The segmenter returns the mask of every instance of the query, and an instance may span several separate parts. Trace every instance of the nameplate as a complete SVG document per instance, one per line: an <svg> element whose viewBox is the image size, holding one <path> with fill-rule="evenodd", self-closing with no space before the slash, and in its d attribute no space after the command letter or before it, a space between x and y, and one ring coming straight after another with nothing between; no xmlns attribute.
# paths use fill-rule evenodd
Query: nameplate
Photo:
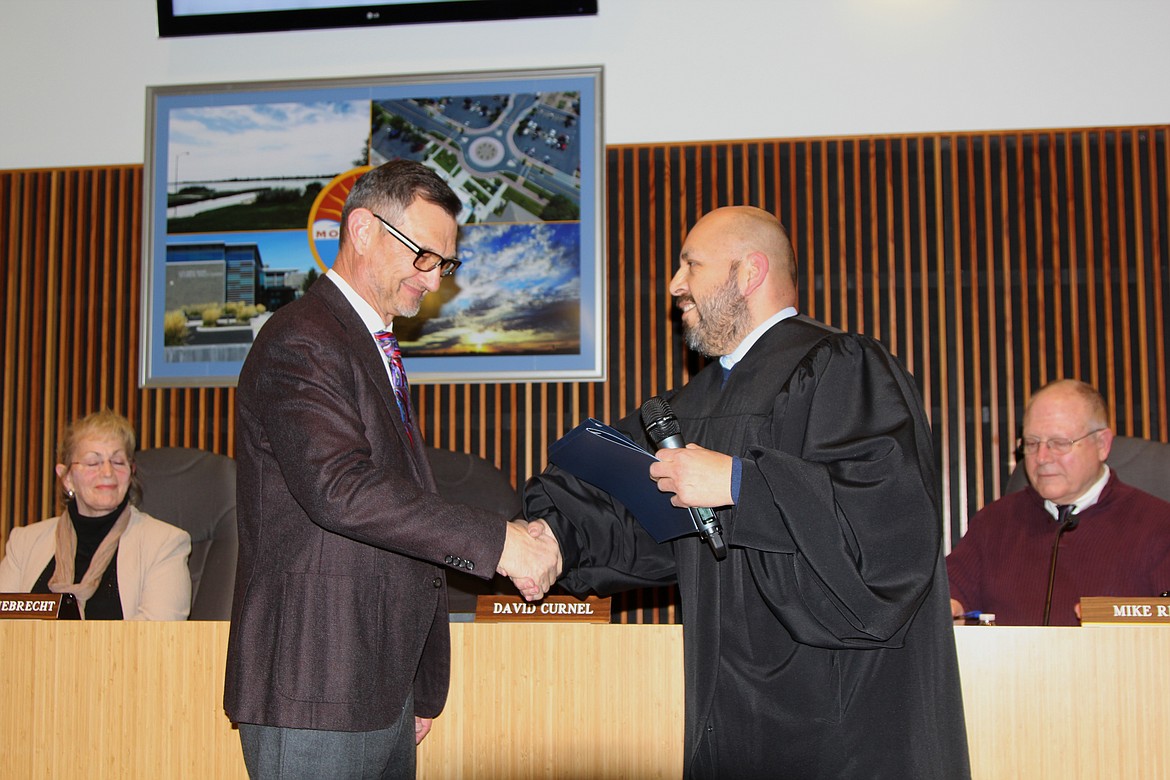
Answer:
<svg viewBox="0 0 1170 780"><path fill-rule="evenodd" d="M539 601L527 602L518 596L480 595L477 599L475 622L566 622L609 623L611 618L611 598L587 597L584 601L570 596L548 596Z"/></svg>
<svg viewBox="0 0 1170 780"><path fill-rule="evenodd" d="M1081 597L1081 625L1105 624L1170 625L1170 598L1132 597Z"/></svg>
<svg viewBox="0 0 1170 780"><path fill-rule="evenodd" d="M62 598L62 594L0 594L0 619L45 619L50 620L57 619Z"/></svg>

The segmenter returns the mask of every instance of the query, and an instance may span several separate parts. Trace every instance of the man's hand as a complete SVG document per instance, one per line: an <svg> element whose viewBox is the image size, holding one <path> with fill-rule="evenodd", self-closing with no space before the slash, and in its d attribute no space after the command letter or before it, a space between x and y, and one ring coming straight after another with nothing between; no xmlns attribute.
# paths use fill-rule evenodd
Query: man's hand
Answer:
<svg viewBox="0 0 1170 780"><path fill-rule="evenodd" d="M547 593L563 569L561 551L554 534L541 519L530 524L519 520L515 520L508 523L504 549L497 568L499 573L510 578L527 601L541 599Z"/></svg>
<svg viewBox="0 0 1170 780"><path fill-rule="evenodd" d="M432 719L428 718L423 718L415 716L415 735L416 745L420 744L430 731L432 726Z"/></svg>
<svg viewBox="0 0 1170 780"><path fill-rule="evenodd" d="M732 458L727 455L703 448L695 444L689 444L683 449L661 449L655 454L659 461L650 465L650 475L661 492L672 493L671 503L675 506L690 508L695 507L717 507L731 505L733 501L731 491Z"/></svg>
<svg viewBox="0 0 1170 780"><path fill-rule="evenodd" d="M559 544L552 529L544 519L539 518L528 522L527 532L536 539L545 534L558 544L559 551Z"/></svg>

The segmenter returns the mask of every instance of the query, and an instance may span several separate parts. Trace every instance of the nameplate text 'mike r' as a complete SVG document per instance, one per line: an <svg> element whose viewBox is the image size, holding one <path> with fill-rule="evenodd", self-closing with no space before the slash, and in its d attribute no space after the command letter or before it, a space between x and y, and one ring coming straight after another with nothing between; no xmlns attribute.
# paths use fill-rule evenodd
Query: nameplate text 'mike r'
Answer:
<svg viewBox="0 0 1170 780"><path fill-rule="evenodd" d="M1170 625L1170 598L1132 597L1081 597L1082 625L1111 624Z"/></svg>
<svg viewBox="0 0 1170 780"><path fill-rule="evenodd" d="M0 594L0 619L57 619L62 598L61 594L33 594L21 593L19 594Z"/></svg>
<svg viewBox="0 0 1170 780"><path fill-rule="evenodd" d="M548 596L538 601L528 602L517 596L483 595L477 597L475 622L570 622L609 623L611 615L611 598L592 597L582 600L569 596Z"/></svg>

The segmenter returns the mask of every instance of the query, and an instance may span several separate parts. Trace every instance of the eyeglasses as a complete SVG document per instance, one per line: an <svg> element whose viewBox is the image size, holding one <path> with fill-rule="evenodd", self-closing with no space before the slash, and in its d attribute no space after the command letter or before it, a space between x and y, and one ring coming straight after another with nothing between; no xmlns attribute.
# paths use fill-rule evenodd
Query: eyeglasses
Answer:
<svg viewBox="0 0 1170 780"><path fill-rule="evenodd" d="M1051 452L1061 455L1068 453L1075 444L1106 428L1097 428L1075 439L1055 438L1044 440L1028 437L1019 440L1019 445L1025 454L1032 455L1037 453L1041 444L1045 444Z"/></svg>
<svg viewBox="0 0 1170 780"><path fill-rule="evenodd" d="M462 263L456 258L445 258L435 252L423 249L399 230L394 227L378 214L371 212L382 224L389 233L417 255L412 265L417 269L426 273L439 267L441 277L451 276Z"/></svg>
<svg viewBox="0 0 1170 780"><path fill-rule="evenodd" d="M75 461L71 462L70 466L78 466L85 471L92 474L99 472L107 462L115 472L128 472L131 467L131 463L124 457L116 456L108 459L94 458L87 458L81 461Z"/></svg>

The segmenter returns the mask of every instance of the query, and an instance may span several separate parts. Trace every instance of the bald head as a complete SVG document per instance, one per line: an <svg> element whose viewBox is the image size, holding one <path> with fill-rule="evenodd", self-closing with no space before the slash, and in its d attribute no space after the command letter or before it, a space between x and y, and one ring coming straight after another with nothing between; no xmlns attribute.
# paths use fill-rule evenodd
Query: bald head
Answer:
<svg viewBox="0 0 1170 780"><path fill-rule="evenodd" d="M781 288L790 287L794 304L797 279L797 272L793 250L785 228L775 216L765 210L750 206L731 206L712 210L697 221L688 237L688 242L697 233L701 235L710 232L722 245L725 251L736 257L745 257L752 253L760 253L767 261L770 269L768 287Z"/></svg>
<svg viewBox="0 0 1170 780"><path fill-rule="evenodd" d="M780 221L763 209L752 206L725 206L704 214L691 230L682 249L682 260L687 260L688 249L701 248L716 252L732 263L748 263L756 267L751 273L758 276L745 295L754 316L762 315L760 322L787 306L794 306L797 302L797 266L789 236Z"/></svg>
<svg viewBox="0 0 1170 780"><path fill-rule="evenodd" d="M1029 416L1037 406L1057 405L1074 411L1084 425L1096 428L1108 427L1108 407L1099 391L1088 383L1073 379L1061 379L1050 382L1034 393L1026 406L1024 418L1026 423Z"/></svg>
<svg viewBox="0 0 1170 780"><path fill-rule="evenodd" d="M776 218L764 210L746 206L718 208L699 219L689 233L680 252L680 268L671 281L670 291L682 312L690 347L710 356L728 354L756 327L784 308L796 305L796 268L792 248L784 228Z"/></svg>

